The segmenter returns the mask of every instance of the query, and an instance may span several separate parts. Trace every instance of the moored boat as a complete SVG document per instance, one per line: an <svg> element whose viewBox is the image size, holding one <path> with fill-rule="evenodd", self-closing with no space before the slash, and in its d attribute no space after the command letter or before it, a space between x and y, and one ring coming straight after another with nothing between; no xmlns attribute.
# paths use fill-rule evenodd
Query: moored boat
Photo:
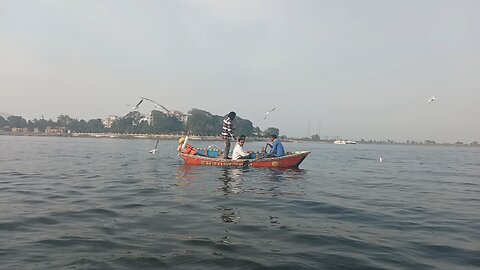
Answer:
<svg viewBox="0 0 480 270"><path fill-rule="evenodd" d="M348 140L336 140L335 139L334 144L339 144L343 145L348 144L357 144L357 142L356 141Z"/></svg>
<svg viewBox="0 0 480 270"><path fill-rule="evenodd" d="M241 159L237 160L225 159L221 158L186 154L182 153L181 155L187 165L204 165L208 166L243 167L247 166L252 167L258 167L281 168L297 168L300 164L310 153L310 151L300 151L288 153L284 156L280 157L272 157L249 159Z"/></svg>

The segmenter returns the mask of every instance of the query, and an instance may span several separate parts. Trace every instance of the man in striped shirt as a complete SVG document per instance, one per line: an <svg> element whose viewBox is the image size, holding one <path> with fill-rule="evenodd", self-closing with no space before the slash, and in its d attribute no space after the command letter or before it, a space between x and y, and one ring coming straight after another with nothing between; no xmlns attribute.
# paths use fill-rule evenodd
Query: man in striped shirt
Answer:
<svg viewBox="0 0 480 270"><path fill-rule="evenodd" d="M231 143L231 139L235 140L234 131L233 133L234 127L232 121L236 118L236 113L232 111L228 115L227 114L223 120L222 133L222 139L224 140L225 146L224 153L223 157L227 160L230 149Z"/></svg>

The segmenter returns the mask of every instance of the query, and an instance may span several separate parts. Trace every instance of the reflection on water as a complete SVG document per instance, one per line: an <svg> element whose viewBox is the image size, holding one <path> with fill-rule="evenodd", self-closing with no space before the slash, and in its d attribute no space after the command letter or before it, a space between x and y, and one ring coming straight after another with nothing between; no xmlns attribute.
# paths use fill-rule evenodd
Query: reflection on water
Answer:
<svg viewBox="0 0 480 270"><path fill-rule="evenodd" d="M221 174L219 178L222 182L222 186L219 187L219 190L223 190L225 196L231 193L236 194L234 193L239 193L243 192L242 185L241 186L242 181L242 177L244 173L248 172L248 168L230 168L226 167L221 169Z"/></svg>
<svg viewBox="0 0 480 270"><path fill-rule="evenodd" d="M221 217L220 215L222 222L227 223L236 223L240 220L240 216L238 212L237 214L235 210L233 207L223 206L224 205L216 207L219 211L220 209Z"/></svg>
<svg viewBox="0 0 480 270"><path fill-rule="evenodd" d="M237 206L227 204L233 202L228 199L237 199L232 195L249 194L266 195L272 198L280 196L305 196L304 182L305 178L305 171L300 169L272 169L260 168L262 169L249 168L225 167L223 168L217 168L219 173L218 179L221 181L217 189L222 192L227 199L215 208L220 211L220 218L223 223L236 223L240 221L241 212ZM269 216L271 225L278 222L278 217L274 216Z"/></svg>
<svg viewBox="0 0 480 270"><path fill-rule="evenodd" d="M299 169L264 169L265 179L268 179L268 187L264 190L260 191L264 193L269 194L273 197L282 196L291 196L289 195L300 196L305 195L305 174L306 174L305 170Z"/></svg>
<svg viewBox="0 0 480 270"><path fill-rule="evenodd" d="M223 192L227 198L230 194L237 194L243 192L242 183L242 178L246 172L248 174L248 168L230 168L226 167L221 169L221 173L219 179L222 185L218 189ZM239 222L240 218L239 212L236 208L232 206L221 205L216 208L220 211L220 218L223 223L235 223Z"/></svg>
<svg viewBox="0 0 480 270"><path fill-rule="evenodd" d="M278 182L282 181L284 172L281 170L277 170L271 169L269 170L268 171L268 180L274 182Z"/></svg>
<svg viewBox="0 0 480 270"><path fill-rule="evenodd" d="M177 182L176 185L179 186L191 186L193 182L195 179L195 174L198 173L198 168L200 167L194 166L190 166L183 164L178 167L178 169L176 175Z"/></svg>

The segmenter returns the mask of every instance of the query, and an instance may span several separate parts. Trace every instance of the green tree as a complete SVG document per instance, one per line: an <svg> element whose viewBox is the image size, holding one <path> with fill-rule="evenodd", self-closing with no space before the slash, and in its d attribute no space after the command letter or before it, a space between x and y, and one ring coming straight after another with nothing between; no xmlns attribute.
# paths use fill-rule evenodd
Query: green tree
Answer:
<svg viewBox="0 0 480 270"><path fill-rule="evenodd" d="M130 119L132 125L138 125L144 117L140 112L136 111L131 111L133 112L130 112L125 116L122 118Z"/></svg>
<svg viewBox="0 0 480 270"><path fill-rule="evenodd" d="M5 127L9 125L9 123L6 119L1 116L0 117L0 128L1 128Z"/></svg>
<svg viewBox="0 0 480 270"><path fill-rule="evenodd" d="M58 116L57 125L60 127L70 127L68 126L72 123L73 119L67 115L60 115Z"/></svg>
<svg viewBox="0 0 480 270"><path fill-rule="evenodd" d="M178 118L174 116L170 116L162 112L158 111L152 111L152 123L153 131L157 133L178 133L184 131L185 127L185 126Z"/></svg>
<svg viewBox="0 0 480 270"><path fill-rule="evenodd" d="M124 118L122 117L112 124L111 131L118 133L127 133L132 132L133 128L132 119L128 118Z"/></svg>
<svg viewBox="0 0 480 270"><path fill-rule="evenodd" d="M273 134L279 135L279 129L274 127L270 127L268 128L264 131L264 135L265 137L269 137Z"/></svg>
<svg viewBox="0 0 480 270"><path fill-rule="evenodd" d="M70 123L66 126L67 129L72 131L75 132L85 132L85 130L82 130L82 128L78 119L72 119Z"/></svg>
<svg viewBox="0 0 480 270"><path fill-rule="evenodd" d="M9 116L7 119L9 123L9 126L13 128L13 127L20 128L25 128L27 123L27 122L23 117L19 116Z"/></svg>
<svg viewBox="0 0 480 270"><path fill-rule="evenodd" d="M196 109L192 109L189 113L190 115L187 122L186 126L186 130L194 134L203 135L217 135L221 133L223 117L215 115L213 115L208 112L202 110Z"/></svg>
<svg viewBox="0 0 480 270"><path fill-rule="evenodd" d="M38 128L40 131L44 132L47 126L47 121L43 119L36 119L36 118L32 120L33 123L35 128Z"/></svg>
<svg viewBox="0 0 480 270"><path fill-rule="evenodd" d="M55 122L51 119L50 119L46 121L48 127L53 127L51 128L57 127L57 123Z"/></svg>
<svg viewBox="0 0 480 270"><path fill-rule="evenodd" d="M86 127L88 132L102 132L104 131L104 127L101 119L91 119L87 122L87 126Z"/></svg>
<svg viewBox="0 0 480 270"><path fill-rule="evenodd" d="M78 121L77 127L79 132L88 132L88 125L86 121L82 119Z"/></svg>
<svg viewBox="0 0 480 270"><path fill-rule="evenodd" d="M29 119L26 125L26 126L29 131L33 131L35 127L34 123L30 120Z"/></svg>
<svg viewBox="0 0 480 270"><path fill-rule="evenodd" d="M314 141L320 141L320 136L317 134L313 135L312 134L311 139Z"/></svg>
<svg viewBox="0 0 480 270"><path fill-rule="evenodd" d="M153 128L146 120L142 121L135 127L137 132L140 133L145 134L149 134L154 133Z"/></svg>
<svg viewBox="0 0 480 270"><path fill-rule="evenodd" d="M235 133L237 137L241 135L250 136L254 135L253 134L254 128L252 123L250 120L242 119L237 117L235 129L234 133Z"/></svg>
<svg viewBox="0 0 480 270"><path fill-rule="evenodd" d="M111 131L119 133L138 133L141 128L137 127L140 125L141 121L144 117L141 113L137 111L133 111L122 117L112 125ZM144 124L143 124L139 127L143 127Z"/></svg>
<svg viewBox="0 0 480 270"><path fill-rule="evenodd" d="M222 125L224 116L214 115L208 112L202 110L196 109L192 109L189 113L190 115L187 122L186 126L186 130L194 134L203 135L220 135L222 131ZM248 136L252 136L254 129L252 122L249 120L243 119L237 116L234 122L234 133L236 136L243 135Z"/></svg>

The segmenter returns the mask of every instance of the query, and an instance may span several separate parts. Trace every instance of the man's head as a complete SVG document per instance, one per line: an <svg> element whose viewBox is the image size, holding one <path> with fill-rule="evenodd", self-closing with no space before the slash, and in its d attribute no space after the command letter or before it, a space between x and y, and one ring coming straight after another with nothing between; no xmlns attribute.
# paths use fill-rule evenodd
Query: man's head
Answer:
<svg viewBox="0 0 480 270"><path fill-rule="evenodd" d="M237 140L238 144L239 143L242 147L245 142L245 137L246 139L245 135L241 135Z"/></svg>
<svg viewBox="0 0 480 270"><path fill-rule="evenodd" d="M185 140L185 137L181 136L183 137L180 137L178 142L179 144L183 144Z"/></svg>
<svg viewBox="0 0 480 270"><path fill-rule="evenodd" d="M275 134L271 134L270 136L272 141L275 141L273 140L277 139L277 135Z"/></svg>
<svg viewBox="0 0 480 270"><path fill-rule="evenodd" d="M228 117L232 120L234 120L236 116L236 113L232 111L228 114Z"/></svg>

